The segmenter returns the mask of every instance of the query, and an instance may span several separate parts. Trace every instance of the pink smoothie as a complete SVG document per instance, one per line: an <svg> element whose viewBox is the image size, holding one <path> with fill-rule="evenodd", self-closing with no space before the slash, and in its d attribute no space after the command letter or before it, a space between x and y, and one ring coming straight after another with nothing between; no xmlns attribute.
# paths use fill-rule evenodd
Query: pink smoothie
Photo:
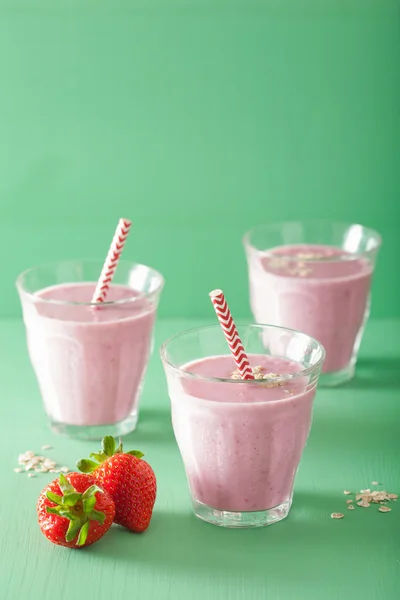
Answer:
<svg viewBox="0 0 400 600"><path fill-rule="evenodd" d="M192 495L197 501L219 510L238 512L247 511L263 511L286 503L290 506L295 475L310 429L315 383L308 388L308 377L297 377L277 385L264 380L248 384L236 380L228 383L198 378L182 377L180 389L170 388L174 432L182 455ZM207 377L230 378L233 367L232 356L215 356L189 363L183 367L184 371ZM262 373L293 374L301 371L301 366L297 363L281 358L262 355L250 355L251 365L262 366Z"/></svg>
<svg viewBox="0 0 400 600"><path fill-rule="evenodd" d="M251 258L249 264L250 292L252 311L257 322L278 325L298 330L315 338L325 347L326 355L323 372L333 372L342 370L350 364L357 351L369 309L369 293L373 266L364 258L358 257L334 247L314 245L289 245L275 248L263 253L258 253L258 260Z"/></svg>
<svg viewBox="0 0 400 600"><path fill-rule="evenodd" d="M130 288L123 286L111 286L107 301L131 300L95 309L87 305L37 301L24 307L24 320L26 325L29 354L38 379L46 410L53 421L71 425L92 426L116 423L135 413L150 351L155 310L145 297L140 297ZM67 302L90 302L96 283L61 284L36 293L37 299Z"/></svg>

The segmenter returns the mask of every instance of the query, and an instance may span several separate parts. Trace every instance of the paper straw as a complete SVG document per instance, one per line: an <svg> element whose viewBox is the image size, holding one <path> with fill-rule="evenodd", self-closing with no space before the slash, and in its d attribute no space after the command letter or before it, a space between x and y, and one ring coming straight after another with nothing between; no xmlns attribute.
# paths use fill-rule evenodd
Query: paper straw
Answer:
<svg viewBox="0 0 400 600"><path fill-rule="evenodd" d="M104 302L114 275L130 229L131 221L121 218L116 229L110 248L105 261L92 298L92 303L100 303Z"/></svg>
<svg viewBox="0 0 400 600"><path fill-rule="evenodd" d="M247 356L235 325L230 311L222 291L218 289L213 291L209 294L217 316L232 355L238 369L240 375L243 380L254 380L254 376Z"/></svg>

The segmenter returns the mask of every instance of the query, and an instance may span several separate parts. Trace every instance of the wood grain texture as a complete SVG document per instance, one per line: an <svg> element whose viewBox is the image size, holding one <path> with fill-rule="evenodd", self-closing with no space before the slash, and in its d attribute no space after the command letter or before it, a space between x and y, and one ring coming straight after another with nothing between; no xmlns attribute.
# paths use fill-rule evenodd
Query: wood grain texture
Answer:
<svg viewBox="0 0 400 600"><path fill-rule="evenodd" d="M30 479L13 471L19 453L30 448L39 453L44 443L55 447L47 453L63 464L73 467L75 459L88 454L94 444L57 437L48 428L34 377L26 353L23 326L18 320L0 322L1 419L2 423L1 449L2 497L0 504L1 550L0 573L0 595L3 600L46 600L88 597L103 600L110 598L135 598L146 600L321 600L368 596L369 600L395 600L400 594L400 501L389 514L378 513L376 507L355 510L340 521L330 519L330 512L346 511L344 489L354 490L370 486L373 480L382 482L388 491L400 493L400 445L400 321L373 321L368 325L355 380L340 389L318 391L312 431L298 474L293 507L288 520L264 529L241 531L219 529L201 522L192 516L184 472L171 427L167 392L157 348L168 335L199 323L195 321L169 320L158 322L155 349L149 368L143 396L140 421L137 431L126 437L126 444L143 450L156 471L159 487L155 513L150 529L144 535L134 535L116 527L95 546L79 552L52 546L41 534L36 522L35 503L40 490L52 478L50 474Z"/></svg>

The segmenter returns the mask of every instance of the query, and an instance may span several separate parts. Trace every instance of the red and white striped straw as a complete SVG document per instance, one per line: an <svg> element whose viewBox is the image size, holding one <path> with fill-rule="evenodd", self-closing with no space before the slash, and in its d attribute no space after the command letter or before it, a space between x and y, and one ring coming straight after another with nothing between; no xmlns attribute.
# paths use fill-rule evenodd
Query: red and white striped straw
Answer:
<svg viewBox="0 0 400 600"><path fill-rule="evenodd" d="M254 376L247 356L232 317L231 313L227 304L222 290L216 289L209 294L217 316L230 350L240 374L241 378L244 380L254 380Z"/></svg>
<svg viewBox="0 0 400 600"><path fill-rule="evenodd" d="M131 225L131 221L121 218L116 229L110 248L105 261L92 298L92 303L100 303L104 302L114 275L128 235Z"/></svg>

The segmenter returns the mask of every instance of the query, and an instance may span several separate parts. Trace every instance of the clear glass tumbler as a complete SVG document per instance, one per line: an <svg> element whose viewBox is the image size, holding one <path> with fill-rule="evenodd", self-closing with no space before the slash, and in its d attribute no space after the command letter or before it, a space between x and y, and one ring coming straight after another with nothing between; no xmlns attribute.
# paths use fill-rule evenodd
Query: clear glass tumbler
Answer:
<svg viewBox="0 0 400 600"><path fill-rule="evenodd" d="M324 349L317 341L304 334L280 327L257 325L243 325L238 329L257 379L243 382L236 373L232 356L227 351L226 341L219 325L208 327L201 327L177 334L166 341L160 351L166 375L171 404L173 428L183 461L189 485L194 513L201 519L216 525L239 528L264 526L280 521L288 515L292 501L294 480L311 425L312 409L318 378L324 358Z"/></svg>
<svg viewBox="0 0 400 600"><path fill-rule="evenodd" d="M257 226L243 237L248 266L251 309L256 322L274 324L299 330L319 340L326 350L326 357L320 381L321 385L337 385L351 378L354 373L357 355L365 325L369 315L371 280L381 239L378 233L361 225L319 221L311 222L288 222Z"/></svg>
<svg viewBox="0 0 400 600"><path fill-rule="evenodd" d="M99 261L69 261L31 268L20 275L16 283L21 301L29 354L38 382L44 405L53 429L58 433L82 439L98 439L105 435L123 435L135 429L138 417L138 404L152 343L153 328L159 298L164 281L160 273L146 266L125 261L120 261L106 301L99 306L90 302L103 264Z"/></svg>

